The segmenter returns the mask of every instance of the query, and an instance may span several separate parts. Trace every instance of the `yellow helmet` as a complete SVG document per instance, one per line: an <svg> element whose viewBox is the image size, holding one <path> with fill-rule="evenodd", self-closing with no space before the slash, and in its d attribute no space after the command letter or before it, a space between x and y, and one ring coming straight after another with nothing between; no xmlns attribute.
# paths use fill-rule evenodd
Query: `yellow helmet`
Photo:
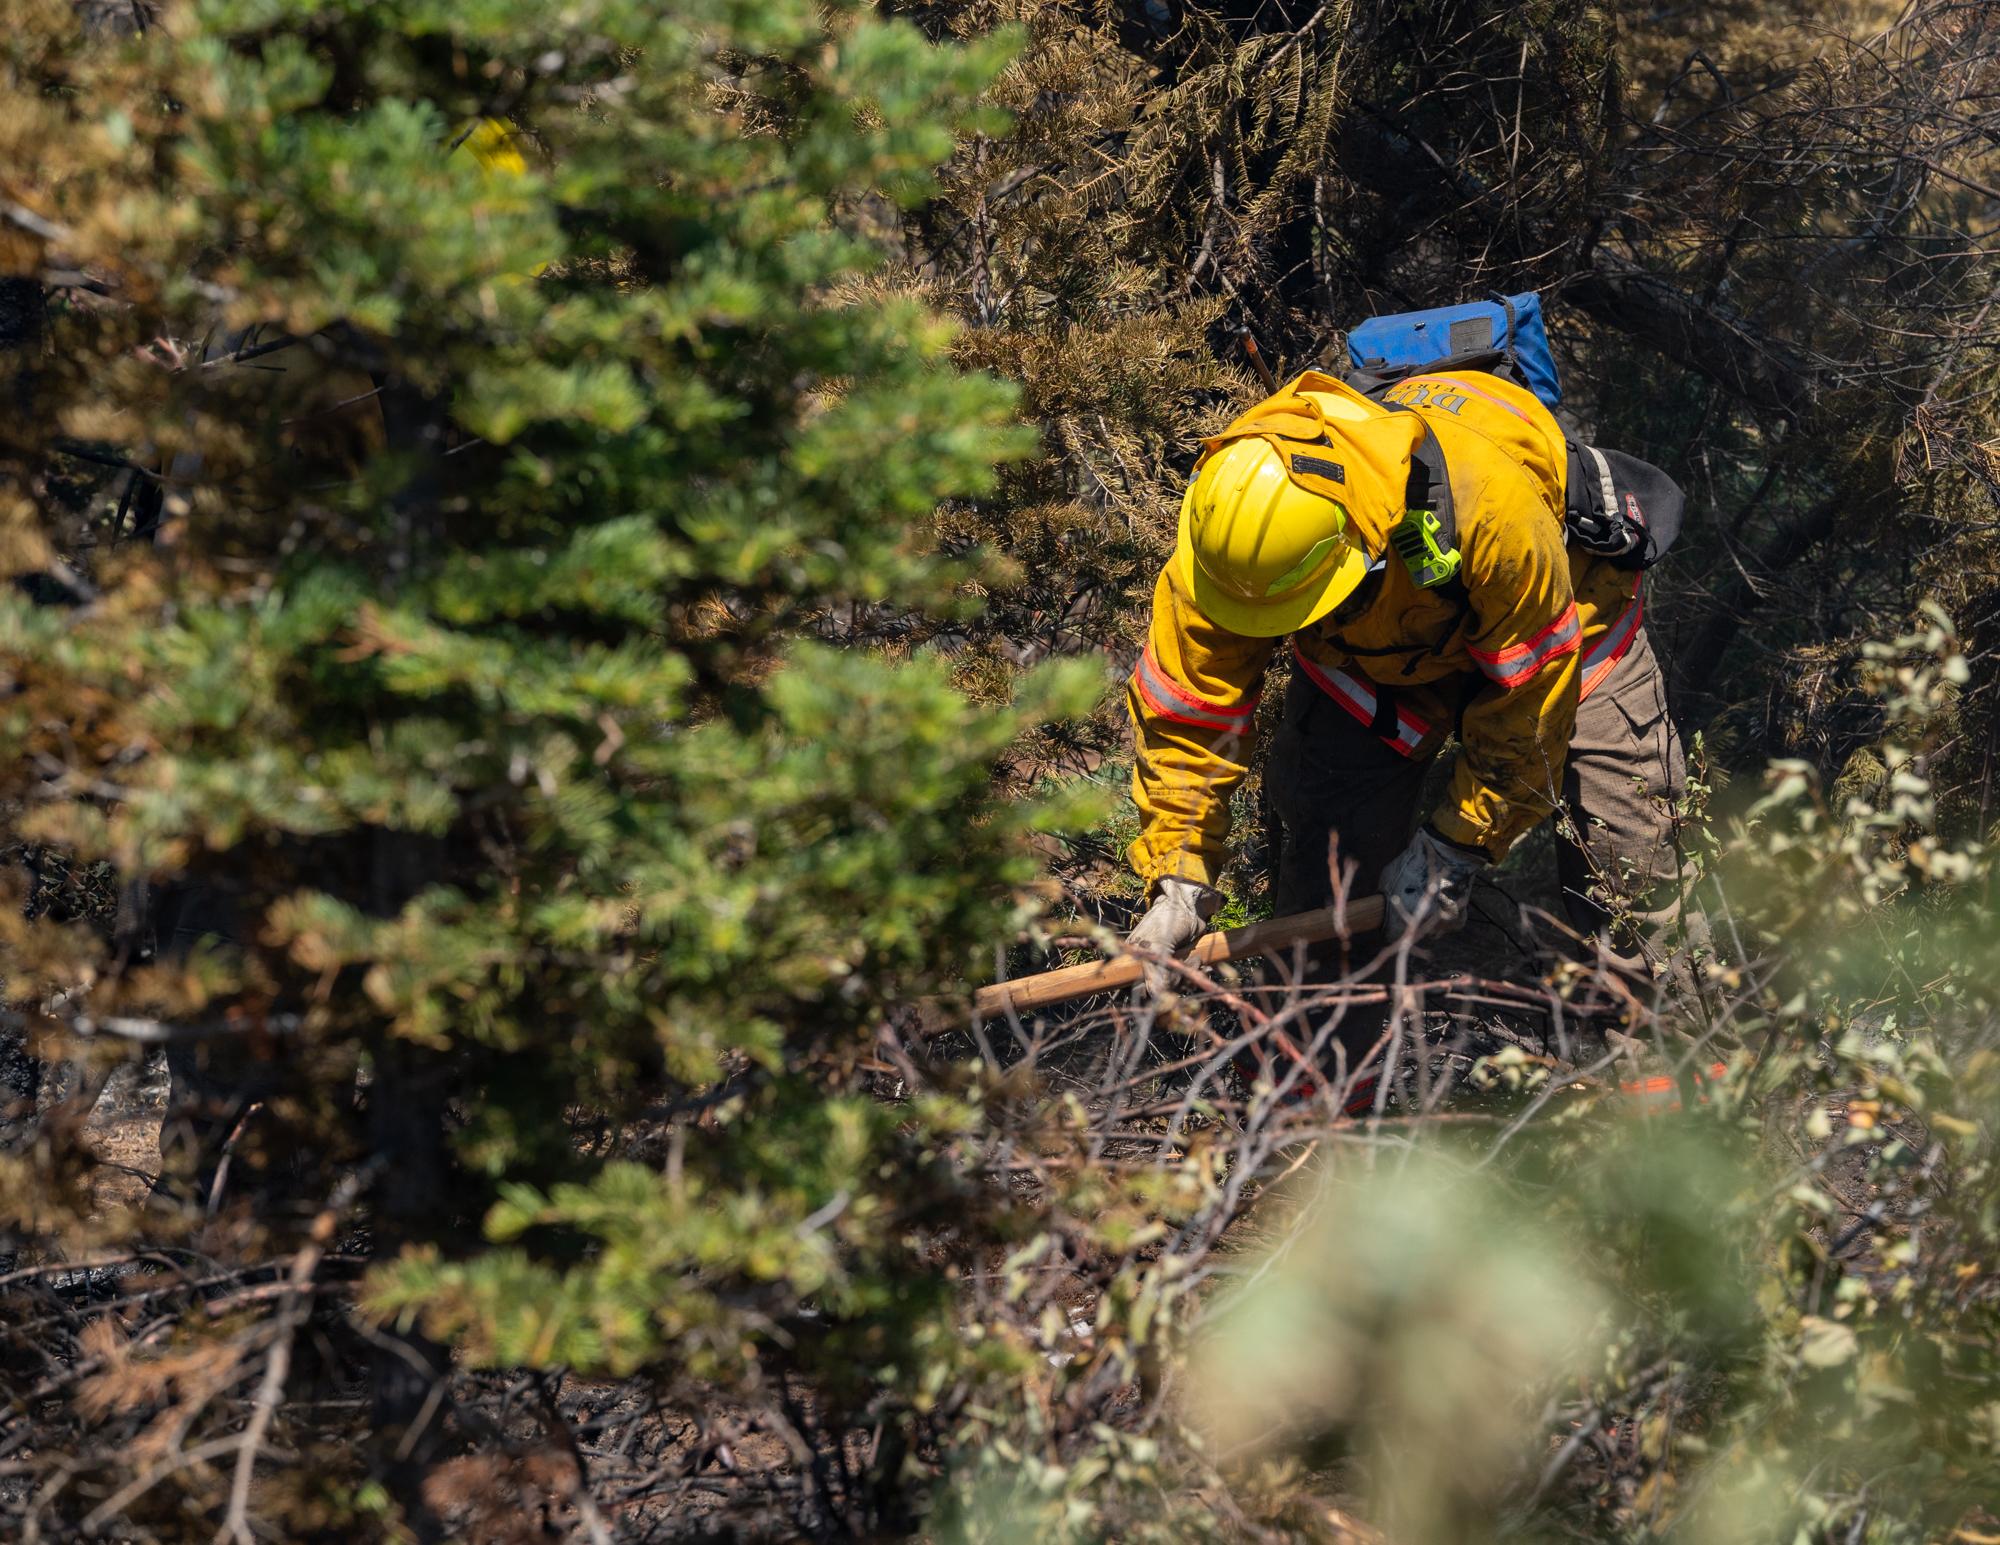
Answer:
<svg viewBox="0 0 2000 1545"><path fill-rule="evenodd" d="M1344 506L1335 499L1302 487L1289 476L1283 454L1265 438L1242 438L1218 447L1202 461L1183 501L1175 559L1182 584L1205 616L1231 631L1248 636L1275 637L1304 628L1332 610L1358 586L1370 563Z"/></svg>

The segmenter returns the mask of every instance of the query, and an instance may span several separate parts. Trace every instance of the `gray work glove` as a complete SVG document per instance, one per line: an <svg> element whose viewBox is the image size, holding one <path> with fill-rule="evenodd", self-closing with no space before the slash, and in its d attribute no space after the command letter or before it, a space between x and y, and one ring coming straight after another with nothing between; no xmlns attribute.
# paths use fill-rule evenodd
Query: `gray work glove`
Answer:
<svg viewBox="0 0 2000 1545"><path fill-rule="evenodd" d="M1219 909L1223 899L1221 893L1196 881L1168 876L1155 881L1152 905L1126 937L1129 945L1165 956L1178 956L1204 934L1207 920Z"/></svg>
<svg viewBox="0 0 2000 1545"><path fill-rule="evenodd" d="M1446 934L1463 927L1475 878L1490 862L1484 853L1452 844L1425 827L1418 830L1406 848L1383 869L1380 884L1385 903L1383 929L1392 941L1413 927L1419 935Z"/></svg>

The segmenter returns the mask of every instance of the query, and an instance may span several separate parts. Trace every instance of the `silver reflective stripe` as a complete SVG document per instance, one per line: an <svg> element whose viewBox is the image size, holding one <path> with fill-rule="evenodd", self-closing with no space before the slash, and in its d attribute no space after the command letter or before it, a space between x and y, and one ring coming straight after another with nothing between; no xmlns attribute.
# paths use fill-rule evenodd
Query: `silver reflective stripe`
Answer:
<svg viewBox="0 0 2000 1545"><path fill-rule="evenodd" d="M1616 665L1635 640L1643 619L1643 595L1635 595L1631 603L1611 625L1607 631L1585 654L1583 662L1583 678L1580 685L1580 698L1586 698L1607 679Z"/></svg>
<svg viewBox="0 0 2000 1545"><path fill-rule="evenodd" d="M1312 683L1371 731L1378 701L1375 687L1363 679L1337 667L1331 668L1319 667L1295 649L1295 659L1299 667ZM1378 737L1405 755L1415 755L1429 729L1413 716L1398 707L1393 735Z"/></svg>
<svg viewBox="0 0 2000 1545"><path fill-rule="evenodd" d="M1607 459L1595 446L1585 445L1581 447L1595 465L1598 473L1602 510L1608 519L1616 519L1617 509L1615 488Z"/></svg>
<svg viewBox="0 0 2000 1545"><path fill-rule="evenodd" d="M1235 709L1209 704L1167 679L1154 665L1149 649L1141 654L1136 670L1142 695L1153 709L1165 717L1205 728L1240 732L1247 727L1255 712L1255 701Z"/></svg>
<svg viewBox="0 0 2000 1545"><path fill-rule="evenodd" d="M1602 664L1627 645L1636 631L1642 614L1642 602L1635 598L1586 654L1584 664L1586 669Z"/></svg>
<svg viewBox="0 0 2000 1545"><path fill-rule="evenodd" d="M1552 658L1567 652L1574 647L1581 631L1580 616L1573 600L1561 615L1531 642L1512 646L1505 650L1490 653L1468 646L1468 652L1482 671L1501 686L1511 688L1527 680Z"/></svg>

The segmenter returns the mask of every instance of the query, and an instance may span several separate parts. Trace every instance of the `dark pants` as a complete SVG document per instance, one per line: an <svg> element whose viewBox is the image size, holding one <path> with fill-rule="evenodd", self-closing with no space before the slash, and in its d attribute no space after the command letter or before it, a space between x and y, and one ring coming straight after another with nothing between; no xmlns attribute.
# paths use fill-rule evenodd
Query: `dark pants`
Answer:
<svg viewBox="0 0 2000 1545"><path fill-rule="evenodd" d="M1566 762L1562 808L1557 815L1557 859L1564 911L1578 933L1605 946L1626 973L1638 978L1670 963L1682 915L1682 872L1674 818L1685 784L1684 754L1667 709L1662 675L1644 630L1609 675L1580 707ZM1332 900L1332 863L1357 866L1350 895L1373 895L1381 869L1405 847L1417 822L1425 767L1388 746L1296 670L1287 689L1283 719L1269 754L1263 783L1275 831L1273 909L1278 916L1324 906Z"/></svg>

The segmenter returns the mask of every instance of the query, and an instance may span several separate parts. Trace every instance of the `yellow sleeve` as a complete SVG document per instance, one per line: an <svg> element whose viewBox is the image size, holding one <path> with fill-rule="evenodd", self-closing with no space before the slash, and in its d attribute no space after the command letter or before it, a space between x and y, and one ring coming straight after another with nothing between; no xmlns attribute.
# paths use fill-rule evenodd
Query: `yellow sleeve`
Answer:
<svg viewBox="0 0 2000 1545"><path fill-rule="evenodd" d="M1505 514L1488 524L1483 539L1466 544L1464 573L1472 608L1467 651L1487 680L1463 710L1460 728L1461 751L1447 792L1430 822L1446 840L1484 850L1497 862L1517 839L1552 811L1560 795L1567 751L1577 714L1581 626L1559 521L1524 477L1490 483L1489 496L1506 498Z"/></svg>
<svg viewBox="0 0 2000 1545"><path fill-rule="evenodd" d="M1140 817L1140 834L1127 853L1133 869L1149 883L1166 875L1213 885L1226 851L1231 796L1244 777L1254 741L1254 715L1265 669L1280 640L1244 637L1222 629L1197 611L1167 566L1157 580L1147 642L1129 682L1127 701L1137 743L1132 792Z"/></svg>

